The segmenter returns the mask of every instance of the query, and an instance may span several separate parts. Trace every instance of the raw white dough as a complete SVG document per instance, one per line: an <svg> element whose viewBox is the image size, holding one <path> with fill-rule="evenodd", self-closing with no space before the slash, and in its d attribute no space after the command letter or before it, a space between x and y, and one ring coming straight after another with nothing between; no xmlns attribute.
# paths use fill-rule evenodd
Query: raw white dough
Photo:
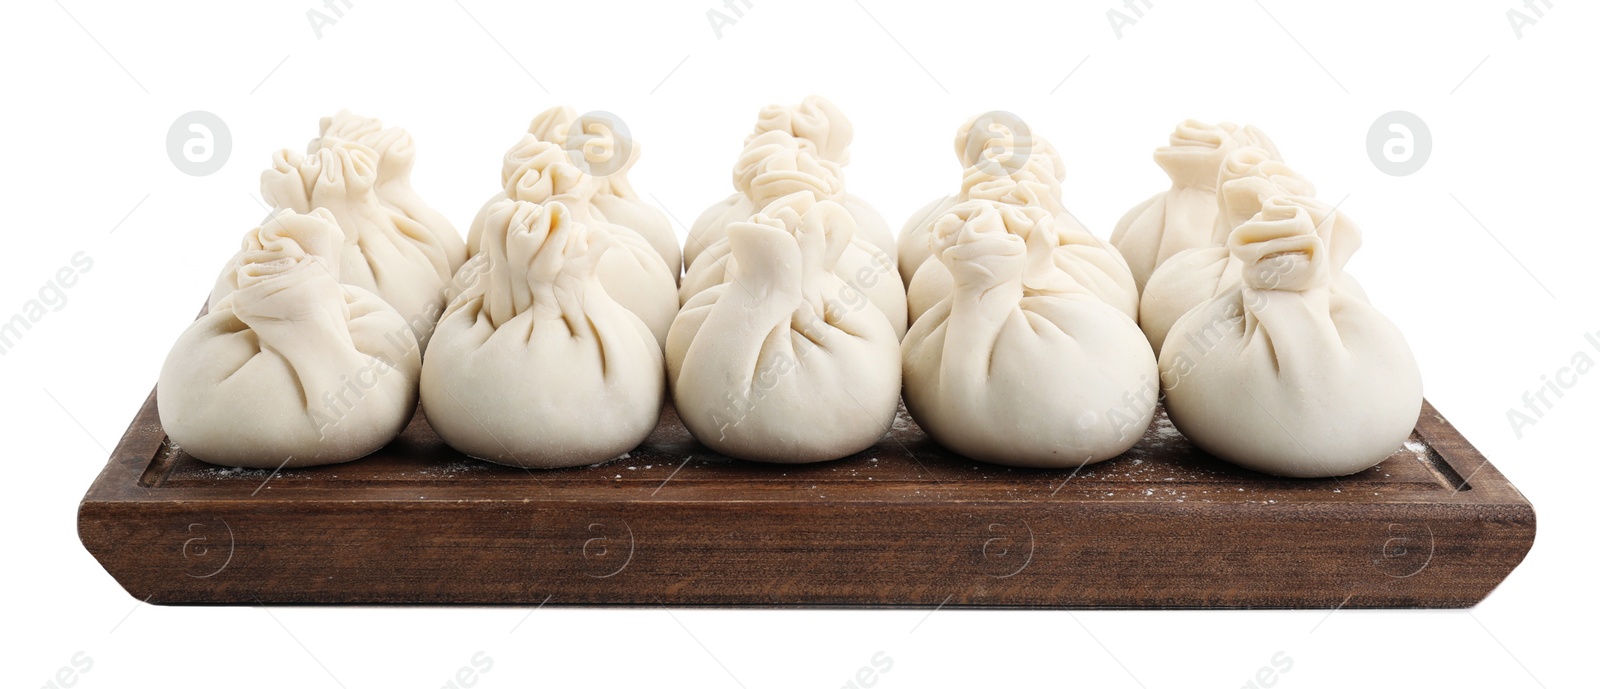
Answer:
<svg viewBox="0 0 1600 689"><path fill-rule="evenodd" d="M1217 209L1209 244L1179 252L1158 266L1146 284L1141 298L1139 323L1158 356L1170 327L1192 308L1238 283L1240 266L1233 260L1226 244L1233 230L1259 212L1267 199L1278 196L1315 196L1315 186L1261 148L1247 147L1229 152L1219 173L1216 200ZM1353 231L1359 243L1359 232L1340 215L1337 223L1321 226L1322 231L1338 230L1341 235ZM1330 210L1318 204L1312 204L1320 222Z"/></svg>
<svg viewBox="0 0 1600 689"><path fill-rule="evenodd" d="M383 447L403 430L415 411L421 354L409 324L396 310L372 292L339 282L347 244L331 212L320 209L305 215L282 209L246 236L240 255L233 261L237 289L220 298L180 336L169 353L159 378L157 401L162 426L173 442L192 456L213 464L267 469L302 467L355 460Z"/></svg>
<svg viewBox="0 0 1600 689"><path fill-rule="evenodd" d="M1272 159L1281 159L1273 143L1258 128L1225 123L1215 125L1187 119L1178 125L1170 137L1169 145L1155 150L1154 158L1172 180L1172 187L1138 204L1118 221L1111 240L1129 264L1139 289L1143 290L1155 269L1169 258L1184 250L1208 245L1217 212L1216 189L1219 168L1228 154L1239 147L1250 146L1265 150Z"/></svg>
<svg viewBox="0 0 1600 689"><path fill-rule="evenodd" d="M1400 330L1364 300L1330 289L1339 270L1334 249L1319 235L1314 216L1300 199L1277 198L1267 201L1261 213L1232 232L1228 247L1243 267L1241 283L1189 312L1174 325L1160 359L1167 408L1175 427L1198 446L1221 459L1264 473L1295 477L1345 476L1380 463L1408 437L1420 413L1422 394L1420 372Z"/></svg>
<svg viewBox="0 0 1600 689"><path fill-rule="evenodd" d="M284 148L273 156L272 167L261 174L261 190L265 201L276 209L290 209L304 215L319 207L330 211L343 232L344 242L339 274L343 282L377 293L411 323L417 338L425 347L433 327L446 304L445 289L452 275L449 253L436 234L422 224L382 204L376 193L377 161L368 147L331 141L308 156ZM222 280L231 280L233 273L225 271Z"/></svg>
<svg viewBox="0 0 1600 689"><path fill-rule="evenodd" d="M845 115L830 101L820 96L812 95L805 98L797 105L790 106L770 104L762 108L758 115L757 124L747 141L767 132L779 131L811 141L824 158L841 166L849 164L849 147L853 139L853 126Z"/></svg>
<svg viewBox="0 0 1600 689"><path fill-rule="evenodd" d="M932 257L930 234L934 223L951 208L968 199L967 190L977 185L1007 177L1011 173L1023 173L1027 178L1051 184L1059 203L1059 187L1066 174L1064 162L1055 148L1042 137L1019 131L1006 127L1002 131L982 132L977 139L972 136L975 127L994 127L997 123L985 119L989 112L971 117L958 128L954 141L954 149L963 171L963 181L960 192L928 203L909 218L897 238L897 266L908 289L917 270Z"/></svg>
<svg viewBox="0 0 1600 689"><path fill-rule="evenodd" d="M869 302L887 317L898 338L903 336L907 327L907 306L906 295L891 263L882 250L851 233L852 239L844 240L840 255L830 270L846 285L850 308ZM686 305L699 293L727 281L737 270L729 267L736 262L729 241L725 236L702 253L685 277L679 292L681 302ZM819 202L815 193L808 190L796 192L772 201L762 212L769 216L777 216L787 208L803 216ZM854 226L853 216L848 214L837 221ZM822 201L830 206L839 205L832 201ZM841 232L837 236L847 236Z"/></svg>
<svg viewBox="0 0 1600 689"><path fill-rule="evenodd" d="M570 106L555 106L541 113L531 121L527 132L539 140L557 144L574 156L583 158L580 167L596 179L597 187L592 203L605 220L629 228L645 238L664 260L675 279L681 274L683 262L681 246L667 216L654 205L643 200L628 180L628 173L640 157L639 145L624 125L602 111L580 115ZM572 139L574 134L584 137L581 141Z"/></svg>
<svg viewBox="0 0 1600 689"><path fill-rule="evenodd" d="M506 199L490 207L480 239L481 250L489 256L488 267L476 283L453 301L441 320L421 374L422 403L432 427L447 444L470 456L502 464L546 468L588 465L614 458L636 447L658 423L665 391L662 354L648 326L608 295L598 274L612 240L611 232L582 225L562 203L537 204Z"/></svg>
<svg viewBox="0 0 1600 689"><path fill-rule="evenodd" d="M415 142L408 131L398 127L385 128L380 120L356 115L347 110L342 110L334 116L321 118L319 136L308 145L308 155L337 142L355 143L371 149L377 161L376 195L383 205L402 214L425 227L437 237L446 254L452 275L466 259L465 244L461 236L447 218L423 201L411 184L411 175L416 159Z"/></svg>
<svg viewBox="0 0 1600 689"><path fill-rule="evenodd" d="M503 155L500 188L485 201L469 226L466 242L468 255L478 254L486 220L490 209L500 202L508 199L512 189L520 185L532 198L519 199L541 204L555 199L570 207L589 204L598 190L598 184L594 178L572 164L565 150L557 144L544 141L531 134L525 134Z"/></svg>
<svg viewBox="0 0 1600 689"><path fill-rule="evenodd" d="M986 200L1012 206L1034 208L1051 213L1054 218L1050 235L1057 243L1034 260L1054 262L1054 269L1064 271L1091 294L1113 306L1135 321L1140 317L1138 291L1128 267L1114 247L1086 230L1067 213L1057 200L1056 187L1023 171L1005 177L993 178L965 189L961 195L963 200ZM940 260L926 260L917 271L907 291L909 317L913 323L951 292L954 283L949 270ZM931 232L922 232L923 236L932 241Z"/></svg>
<svg viewBox="0 0 1600 689"><path fill-rule="evenodd" d="M956 278L953 292L911 326L902 347L905 404L917 423L943 446L973 459L1007 465L1051 468L1080 466L1113 458L1136 444L1153 418L1158 384L1155 359L1132 319L1084 289L1048 260L1054 218L1044 210L979 200L960 204L940 219L934 230L938 258Z"/></svg>
<svg viewBox="0 0 1600 689"><path fill-rule="evenodd" d="M809 96L796 106L768 105L761 110L755 129L747 138L733 174L735 193L710 207L697 218L683 247L685 268L692 267L700 254L723 238L728 224L746 221L772 200L808 186L822 198L837 202L847 208L856 222L858 238L873 245L886 254L890 263L894 262L895 240L884 218L869 203L845 191L843 168L849 161L848 147L853 137L853 126L836 106L820 96ZM832 174L836 188L819 188L803 180L786 180L783 168L794 164L802 174L812 166L802 162L791 164L787 161L795 155L790 149L803 147ZM780 160L763 162L763 157L778 155Z"/></svg>
<svg viewBox="0 0 1600 689"><path fill-rule="evenodd" d="M487 201L473 221L467 239L468 251L475 254L480 250L486 221L496 204L507 199L540 204L559 202L566 206L574 220L591 229L609 234L608 249L598 269L601 281L610 297L642 319L660 342L664 342L679 305L675 276L648 240L629 228L606 221L591 203L598 190L595 178L572 164L565 150L556 144L539 141L530 133L506 155L506 168L515 162L518 166L509 173L502 171L505 188Z"/></svg>
<svg viewBox="0 0 1600 689"><path fill-rule="evenodd" d="M818 462L844 457L869 447L887 431L897 408L900 387L898 339L887 318L875 308L851 305L855 292L832 269L850 245L854 229L850 212L838 203L822 200L802 210L787 205L730 227L725 239L735 259L729 281L699 293L686 304L673 325L667 344L668 373L678 414L695 438L712 449L736 458L777 463Z"/></svg>

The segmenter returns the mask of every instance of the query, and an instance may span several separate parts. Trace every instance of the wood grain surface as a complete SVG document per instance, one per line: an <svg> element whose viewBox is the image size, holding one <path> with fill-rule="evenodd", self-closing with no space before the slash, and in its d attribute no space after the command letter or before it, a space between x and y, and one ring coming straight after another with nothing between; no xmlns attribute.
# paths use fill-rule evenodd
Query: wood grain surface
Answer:
<svg viewBox="0 0 1600 689"><path fill-rule="evenodd" d="M711 452L691 439L670 407L647 442L622 459L591 467L543 471L498 466L462 456L440 442L420 412L397 442L364 459L343 465L280 471L227 469L204 464L169 446L151 394L79 507L79 532L86 547L133 597L166 604L429 604L1160 608L1467 607L1483 599L1524 558L1535 537L1535 513L1525 498L1428 404L1407 446L1373 469L1339 479L1278 479L1238 469L1207 456L1178 435L1161 411L1137 447L1115 459L1075 471L1016 469L980 464L946 452L922 433L902 409L885 438L865 452L828 464L775 466L736 461Z"/></svg>

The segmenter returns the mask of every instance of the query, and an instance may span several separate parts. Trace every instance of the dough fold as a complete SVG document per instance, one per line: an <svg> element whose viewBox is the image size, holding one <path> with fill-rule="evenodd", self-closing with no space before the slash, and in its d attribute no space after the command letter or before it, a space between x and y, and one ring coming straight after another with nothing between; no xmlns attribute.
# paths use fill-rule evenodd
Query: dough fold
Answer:
<svg viewBox="0 0 1600 689"><path fill-rule="evenodd" d="M536 140L556 144L564 149L577 166L595 178L597 188L591 202L599 216L608 222L628 228L645 238L665 263L675 280L681 275L683 264L682 250L668 217L654 205L643 200L629 180L628 173L639 160L641 148L619 117L602 111L594 111L580 115L574 108L563 105L553 107L541 113L531 121L528 131Z"/></svg>
<svg viewBox="0 0 1600 689"><path fill-rule="evenodd" d="M1136 205L1119 220L1110 240L1126 259L1141 293L1158 266L1184 250L1208 245L1217 212L1215 199L1219 169L1228 154L1241 147L1255 147L1274 160L1282 160L1276 148L1263 132L1252 126L1229 123L1212 124L1186 119L1176 127L1167 146L1156 149L1154 158L1171 179L1172 187Z"/></svg>
<svg viewBox="0 0 1600 689"><path fill-rule="evenodd" d="M852 231L849 239L838 241L839 255L830 265L830 271L843 282L846 295L853 306L868 302L886 317L898 338L903 336L907 327L907 296L897 277L894 265L878 247L855 236ZM704 291L729 280L734 271L735 256L729 239L725 236L700 255L686 276L679 290L680 301L686 305ZM787 209L804 216L816 205L824 204L830 209L844 206L834 201L821 201L813 189L798 185L796 191L768 202L762 213L769 216L779 216ZM836 224L856 228L854 216L845 209L845 215L833 219Z"/></svg>
<svg viewBox="0 0 1600 689"><path fill-rule="evenodd" d="M969 184L960 196L962 201L982 200L1020 208L1030 208L1052 214L1049 236L1057 243L1032 257L1036 261L1051 261L1055 268L1068 274L1087 292L1111 305L1135 321L1139 318L1139 302L1137 290L1130 271L1116 249L1077 223L1059 202L1059 186L1049 179L1039 180L1025 173L990 179L971 167L968 178ZM949 270L940 260L927 260L918 268L907 292L909 317L913 323L953 290L953 280ZM931 229L923 235L932 243ZM982 182L970 183L981 176Z"/></svg>
<svg viewBox="0 0 1600 689"><path fill-rule="evenodd" d="M428 229L437 239L446 256L451 274L458 270L467 258L463 238L447 218L424 201L412 186L411 175L416 159L416 146L408 130L397 127L385 128L380 120L357 115L342 109L337 115L321 118L319 136L308 144L308 156L325 147L354 144L368 147L377 161L377 176L374 187L380 203Z"/></svg>
<svg viewBox="0 0 1600 689"><path fill-rule="evenodd" d="M273 156L272 167L261 174L261 190L265 201L276 209L289 209L304 215L318 208L329 210L343 233L344 248L340 260L340 280L378 294L411 323L416 337L425 346L446 302L445 290L452 273L450 253L434 232L402 213L384 205L376 193L379 163L371 148L341 140L329 140L308 156L284 148ZM229 290L236 274L231 264L223 273L212 299Z"/></svg>
<svg viewBox="0 0 1600 689"><path fill-rule="evenodd" d="M644 321L659 342L664 342L679 305L675 276L649 241L630 228L610 222L595 208L593 201L599 189L597 179L571 163L567 151L556 144L539 140L529 133L507 154L502 174L505 187L487 201L472 222L467 239L468 251L474 254L481 251L488 217L499 203L506 200L521 201L538 204L561 203L576 222L596 232L608 234L607 249L598 268L599 278L609 296ZM517 167L505 172L514 163Z"/></svg>
<svg viewBox="0 0 1600 689"><path fill-rule="evenodd" d="M1210 245L1182 251L1159 266L1145 287L1140 306L1140 324L1158 357L1171 326L1186 313L1211 298L1239 284L1241 266L1228 249L1227 242L1234 229L1256 216L1269 198L1286 197L1299 201L1311 216L1319 234L1330 245L1330 256L1337 268L1332 289L1365 301L1365 293L1352 276L1343 272L1343 266L1361 243L1360 231L1341 211L1315 199L1315 187L1285 164L1272 158L1262 149L1247 147L1230 152L1219 176L1217 203L1219 210L1214 223Z"/></svg>
<svg viewBox="0 0 1600 689"><path fill-rule="evenodd" d="M934 223L957 204L970 199L969 190L1014 176L1051 185L1053 198L1059 198L1061 181L1065 176L1065 164L1057 150L1045 139L1036 135L1021 120L1010 120L1006 113L985 113L971 117L959 127L954 138L954 151L964 173L960 192L930 202L913 214L903 226L897 238L897 263L903 282L908 288L917 270L932 257L930 235Z"/></svg>
<svg viewBox="0 0 1600 689"><path fill-rule="evenodd" d="M885 220L871 205L845 190L843 168L849 161L848 147L853 137L853 126L835 105L820 96L809 96L795 106L769 105L760 110L755 130L749 135L733 171L735 193L712 205L695 220L683 248L684 266L691 269L702 253L723 239L729 224L746 221L774 199L802 190L812 190L818 197L839 203L849 211L857 226L857 237L883 253L881 260L895 264L895 240ZM825 179L803 179L805 175Z"/></svg>

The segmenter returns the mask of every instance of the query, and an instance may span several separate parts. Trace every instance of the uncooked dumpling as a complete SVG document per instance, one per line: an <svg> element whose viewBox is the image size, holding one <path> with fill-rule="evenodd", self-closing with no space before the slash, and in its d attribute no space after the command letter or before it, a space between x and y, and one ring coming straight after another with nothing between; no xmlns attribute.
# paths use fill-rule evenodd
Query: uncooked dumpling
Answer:
<svg viewBox="0 0 1600 689"><path fill-rule="evenodd" d="M1420 413L1422 390L1420 372L1400 330L1364 300L1331 288L1339 271L1338 249L1319 235L1315 214L1302 199L1276 198L1266 202L1261 213L1232 232L1228 247L1243 269L1240 283L1189 312L1173 326L1159 360L1167 408L1175 427L1198 446L1218 458L1264 473L1295 477L1341 476L1369 468L1389 456L1409 435Z"/></svg>
<svg viewBox="0 0 1600 689"><path fill-rule="evenodd" d="M556 144L538 141L533 135L525 135L522 141L507 154L506 165L516 162L519 167L509 173L501 173L506 186L486 203L471 225L467 241L469 253L480 252L486 220L497 204L505 199L539 204L561 202L577 223L609 235L608 249L598 268L600 279L612 299L640 317L657 337L658 342L664 342L679 305L675 277L649 242L630 228L608 222L595 210L592 201L598 189L595 179L572 164L565 150Z"/></svg>
<svg viewBox="0 0 1600 689"><path fill-rule="evenodd" d="M902 346L905 405L919 425L943 446L973 459L1007 465L1053 468L1080 466L1113 458L1136 444L1153 418L1157 391L1157 364L1134 320L1090 293L1030 246L1053 246L1053 217L1042 209L971 200L957 206L935 223L936 256L954 276L954 291L913 324Z"/></svg>
<svg viewBox="0 0 1600 689"><path fill-rule="evenodd" d="M917 270L932 257L930 238L933 224L950 209L969 198L967 192L974 187L1020 173L1031 179L1053 185L1055 196L1059 199L1059 185L1065 174L1065 165L1056 149L1044 138L1033 134L1025 124L1004 113L990 112L971 117L958 128L954 141L954 149L963 171L963 181L960 192L930 202L910 217L897 238L897 266L908 289Z"/></svg>
<svg viewBox="0 0 1600 689"><path fill-rule="evenodd" d="M303 215L321 207L331 211L345 237L339 272L343 282L377 293L411 323L417 339L425 344L445 304L445 288L452 275L449 253L437 235L418 222L382 204L376 194L377 162L370 148L332 141L307 156L286 149L274 154L272 167L261 174L261 190L266 202L277 209L291 209Z"/></svg>
<svg viewBox="0 0 1600 689"><path fill-rule="evenodd" d="M1054 263L1050 269L1064 271L1084 290L1116 308L1135 321L1139 318L1139 302L1137 290L1128 267L1114 247L1086 230L1066 213L1058 200L1057 187L1025 170L1010 175L991 179L964 189L961 199L990 201L1009 206L1035 209L1052 215L1050 238L1057 243L1041 250L1032 261ZM907 292L909 316L913 323L952 291L953 281L949 270L940 260L926 260L917 271ZM921 234L932 242L931 231Z"/></svg>
<svg viewBox="0 0 1600 689"><path fill-rule="evenodd" d="M237 288L219 299L181 335L169 353L159 378L157 400L162 427L175 444L192 456L214 464L255 468L293 468L355 460L383 447L403 430L416 408L421 351L405 318L376 294L339 282L346 242L331 212L320 209L305 215L282 209L246 236L243 250L233 262Z"/></svg>
<svg viewBox="0 0 1600 689"><path fill-rule="evenodd" d="M1170 137L1169 145L1156 149L1154 158L1172 180L1171 188L1155 195L1131 209L1118 221L1111 240L1129 264L1141 292L1156 268L1168 259L1184 250L1209 245L1217 210L1216 187L1219 168L1228 154L1237 148L1251 146L1261 149L1273 159L1281 159L1272 143L1258 128L1227 123L1214 125L1188 119L1178 125Z"/></svg>
<svg viewBox="0 0 1600 689"><path fill-rule="evenodd" d="M724 236L728 224L747 220L774 199L799 190L808 181L786 179L792 166L797 174L807 174L818 164L832 172L831 189L812 188L820 197L842 204L856 221L858 238L878 248L890 264L894 264L895 240L882 216L869 204L845 190L843 168L849 161L848 147L853 137L853 127L841 111L829 101L818 96L809 96L796 106L768 105L761 110L756 127L748 137L734 170L735 193L710 207L697 218L684 245L685 268L691 267L701 253L718 242ZM796 148L807 149L817 162L791 163ZM779 160L763 161L774 154Z"/></svg>
<svg viewBox="0 0 1600 689"><path fill-rule="evenodd" d="M682 273L682 253L677 236L667 216L654 205L643 200L628 180L628 173L640 157L639 145L622 122L608 113L598 111L580 115L570 106L555 106L541 113L532 120L527 132L540 140L561 146L580 168L595 178L598 188L591 202L606 221L629 228L646 239L667 264L675 279Z"/></svg>
<svg viewBox="0 0 1600 689"><path fill-rule="evenodd" d="M638 445L658 423L665 391L662 354L649 328L635 315L610 298L598 274L613 235L579 223L559 201L543 205L506 199L489 208L480 240L489 266L474 284L453 301L441 320L422 372L422 402L431 425L446 443L467 455L501 464L549 468L592 464L617 457Z"/></svg>
<svg viewBox="0 0 1600 689"><path fill-rule="evenodd" d="M886 316L898 337L903 336L907 326L906 295L896 275L894 266L885 260L885 254L877 247L855 236L853 232L836 231L829 235L837 243L838 258L830 264L830 270L844 283L847 308L855 308L869 303ZM737 271L729 267L736 262L729 240L725 237L702 253L686 276L679 291L681 302L687 304L701 292L727 281ZM819 201L814 191L797 191L773 201L763 209L763 214L774 217L788 209L805 216L814 205L821 203L843 207L832 201ZM834 222L854 226L854 217L847 212Z"/></svg>
<svg viewBox="0 0 1600 689"><path fill-rule="evenodd" d="M423 201L411 184L411 175L416 159L415 142L408 131L398 127L385 128L380 120L357 115L342 109L337 115L320 119L320 136L308 145L308 154L315 154L317 150L338 142L349 142L365 146L372 150L377 160L376 194L382 204L422 225L435 235L446 254L451 273L457 271L466 258L465 244L461 236L447 218Z"/></svg>
<svg viewBox="0 0 1600 689"><path fill-rule="evenodd" d="M888 430L897 406L900 388L898 339L884 314L853 299L853 290L831 270L849 244L854 227L849 211L836 202L820 201L802 211L790 205L731 226L725 239L734 259L729 281L701 292L687 303L674 323L667 344L667 364L677 413L695 438L718 453L749 460L782 463L817 462L845 457L869 447Z"/></svg>

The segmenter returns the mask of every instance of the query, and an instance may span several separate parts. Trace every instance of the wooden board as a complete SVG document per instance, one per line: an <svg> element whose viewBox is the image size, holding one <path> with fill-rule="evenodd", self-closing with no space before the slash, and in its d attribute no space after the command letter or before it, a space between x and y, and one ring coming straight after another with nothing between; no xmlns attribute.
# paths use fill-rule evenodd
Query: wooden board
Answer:
<svg viewBox="0 0 1600 689"><path fill-rule="evenodd" d="M504 604L1153 608L1230 607L1467 607L1481 601L1523 559L1535 537L1535 514L1527 500L1428 404L1410 441L1378 467L1341 479L1283 480L1236 469L1202 454L1175 431L1162 412L1136 448L1116 459L1074 472L1003 468L964 460L937 447L901 410L890 433L868 451L836 462L798 466L759 465L723 458L694 442L669 408L654 435L626 458L592 467L536 472L464 458L440 442L420 413L399 440L372 456L344 465L277 472L214 468L169 447L151 395L80 505L79 530L84 545L131 595L152 603L271 604Z"/></svg>

